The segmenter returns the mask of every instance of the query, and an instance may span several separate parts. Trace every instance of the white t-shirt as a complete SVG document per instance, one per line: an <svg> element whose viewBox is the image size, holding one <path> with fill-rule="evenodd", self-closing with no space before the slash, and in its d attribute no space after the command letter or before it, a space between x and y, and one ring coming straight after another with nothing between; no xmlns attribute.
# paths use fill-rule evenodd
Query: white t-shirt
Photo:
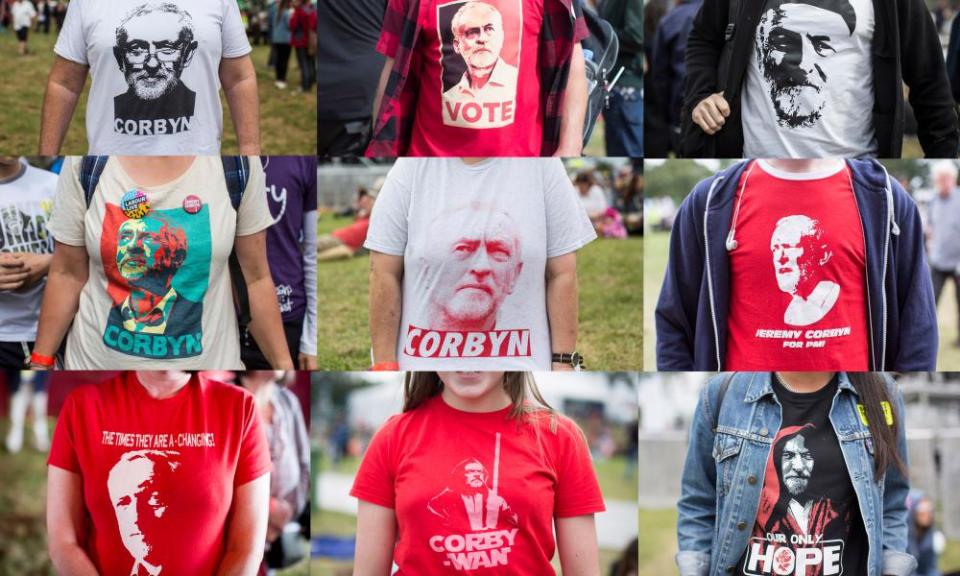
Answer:
<svg viewBox="0 0 960 576"><path fill-rule="evenodd" d="M222 59L241 57L251 52L236 0L109 0L71 0L63 27L54 50L61 57L90 67L92 82L86 117L90 154L161 155L219 154L223 124L218 70Z"/></svg>
<svg viewBox="0 0 960 576"><path fill-rule="evenodd" d="M873 0L838 0L834 2L807 0L802 4L768 0L755 33L755 48L752 52L742 99L742 119L745 157L771 157L794 158L875 156L878 148L871 116L874 100L871 47L875 26Z"/></svg>
<svg viewBox="0 0 960 576"><path fill-rule="evenodd" d="M13 21L13 26L15 30L19 30L23 28L29 28L32 23L32 19L38 15L38 14L33 5L30 1L22 1L11 6L11 10Z"/></svg>
<svg viewBox="0 0 960 576"><path fill-rule="evenodd" d="M545 270L547 259L574 252L597 237L560 159L500 158L469 165L456 158L399 159L385 181L375 205L365 247L373 251L404 257L403 302L397 354L401 370L549 370L551 366L551 345L546 303Z"/></svg>
<svg viewBox="0 0 960 576"><path fill-rule="evenodd" d="M251 158L249 181L237 212L230 202L220 157L199 156L185 173L166 185L139 187L114 158L108 161L88 210L79 180L80 158L68 158L62 171L49 228L56 241L73 246L85 246L89 259L89 278L82 290L79 309L67 339L65 363L67 369L226 369L241 369L239 338L228 263L236 237L254 234L271 226L272 220L267 204L263 171L258 158Z"/></svg>
<svg viewBox="0 0 960 576"><path fill-rule="evenodd" d="M53 241L47 230L57 183L57 176L50 172L31 167L23 163L24 171L12 180L0 183L0 252L27 252L37 254L53 254ZM0 342L31 342L35 340L40 307L45 280L24 292L0 291Z"/></svg>

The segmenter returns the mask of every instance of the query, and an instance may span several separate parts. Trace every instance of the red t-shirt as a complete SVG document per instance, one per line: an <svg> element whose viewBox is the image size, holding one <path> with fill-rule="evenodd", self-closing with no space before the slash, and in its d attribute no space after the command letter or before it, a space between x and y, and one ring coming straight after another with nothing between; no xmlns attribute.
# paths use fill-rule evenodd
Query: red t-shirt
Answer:
<svg viewBox="0 0 960 576"><path fill-rule="evenodd" d="M335 230L330 234L334 237L338 239L346 246L355 251L359 250L365 242L370 221L369 217L365 217L357 220L349 225Z"/></svg>
<svg viewBox="0 0 960 576"><path fill-rule="evenodd" d="M451 408L438 395L412 411L392 417L374 436L359 469L351 494L359 499L395 510L398 526L398 541L394 551L394 560L401 576L441 575L554 576L550 561L555 551L553 519L603 512L604 504L585 441L573 421L557 416L557 430L551 433L549 413L541 412L530 421L522 424L508 417L510 408L490 413L468 413Z"/></svg>
<svg viewBox="0 0 960 576"><path fill-rule="evenodd" d="M227 520L235 489L270 472L271 464L267 440L251 394L238 387L195 377L173 397L161 400L149 396L132 371L100 384L79 387L67 398L56 427L48 464L82 476L85 506L89 521L86 553L103 576L145 575L162 567L162 574L214 574L225 552Z"/></svg>
<svg viewBox="0 0 960 576"><path fill-rule="evenodd" d="M866 260L862 225L848 170L844 162L823 173L794 174L778 171L763 161L755 161L744 173L739 185L739 214L735 204L733 223L737 247L729 253L731 271L726 370L825 370L868 371L868 327L866 293Z"/></svg>
<svg viewBox="0 0 960 576"><path fill-rule="evenodd" d="M409 82L418 82L418 96L409 156L540 156L542 143L543 109L541 101L539 62L540 35L543 23L543 0L421 0L419 16L422 29L412 64ZM392 58L396 55L397 47L390 44L390 38L401 38L402 30L385 30L378 47L379 51ZM393 8L405 14L409 0L389 0Z"/></svg>

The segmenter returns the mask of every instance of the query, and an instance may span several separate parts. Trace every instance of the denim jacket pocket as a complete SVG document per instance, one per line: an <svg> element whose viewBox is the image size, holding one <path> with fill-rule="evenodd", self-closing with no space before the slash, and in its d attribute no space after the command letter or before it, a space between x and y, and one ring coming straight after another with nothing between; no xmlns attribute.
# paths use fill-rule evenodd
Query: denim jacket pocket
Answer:
<svg viewBox="0 0 960 576"><path fill-rule="evenodd" d="M719 496L725 496L730 490L732 484L737 458L743 446L744 438L736 435L726 433L718 432L715 436L713 455L716 462L717 470L717 490Z"/></svg>

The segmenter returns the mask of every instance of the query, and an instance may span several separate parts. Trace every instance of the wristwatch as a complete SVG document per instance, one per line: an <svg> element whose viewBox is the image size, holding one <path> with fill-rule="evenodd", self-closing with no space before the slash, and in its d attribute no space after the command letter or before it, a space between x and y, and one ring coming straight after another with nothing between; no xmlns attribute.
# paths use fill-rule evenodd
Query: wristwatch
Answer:
<svg viewBox="0 0 960 576"><path fill-rule="evenodd" d="M552 353L552 363L571 365L575 370L581 370L583 367L583 357L578 352L574 351L573 353Z"/></svg>

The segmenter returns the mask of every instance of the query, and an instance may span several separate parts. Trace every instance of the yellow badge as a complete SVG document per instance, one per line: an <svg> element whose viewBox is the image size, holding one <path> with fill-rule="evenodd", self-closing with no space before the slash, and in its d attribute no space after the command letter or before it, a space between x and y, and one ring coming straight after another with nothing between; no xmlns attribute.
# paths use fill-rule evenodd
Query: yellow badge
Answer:
<svg viewBox="0 0 960 576"><path fill-rule="evenodd" d="M881 404L887 426L892 426L894 422L892 407L890 403L884 400ZM869 426L865 408L862 404L857 404L857 410L861 421L865 426Z"/></svg>

